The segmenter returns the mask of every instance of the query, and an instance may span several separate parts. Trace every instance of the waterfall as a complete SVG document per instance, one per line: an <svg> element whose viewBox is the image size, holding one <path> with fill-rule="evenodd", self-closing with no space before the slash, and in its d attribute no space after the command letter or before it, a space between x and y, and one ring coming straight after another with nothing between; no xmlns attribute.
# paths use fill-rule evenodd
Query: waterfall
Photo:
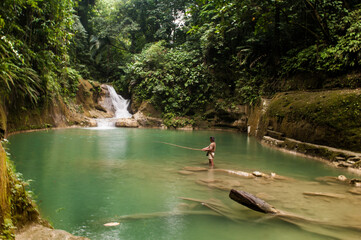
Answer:
<svg viewBox="0 0 361 240"><path fill-rule="evenodd" d="M115 89L111 86L107 85L107 88L109 92L111 101L114 109L115 111L115 118L131 118L132 116L128 111L127 109L129 104L129 101L125 99L121 96L116 93Z"/></svg>
<svg viewBox="0 0 361 240"><path fill-rule="evenodd" d="M111 128L115 127L115 124L118 118L131 118L132 114L129 113L127 109L129 105L129 100L124 99L122 96L118 95L113 87L109 85L106 85L109 95L104 99L103 106L107 109L115 113L113 118L107 118L97 119L97 127L100 128Z"/></svg>

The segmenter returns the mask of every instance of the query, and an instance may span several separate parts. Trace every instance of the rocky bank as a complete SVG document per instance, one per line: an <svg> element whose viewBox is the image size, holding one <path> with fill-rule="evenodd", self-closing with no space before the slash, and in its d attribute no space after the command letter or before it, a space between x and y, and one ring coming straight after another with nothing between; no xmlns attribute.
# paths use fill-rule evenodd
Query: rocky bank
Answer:
<svg viewBox="0 0 361 240"><path fill-rule="evenodd" d="M339 90L300 92L290 92L278 93L271 99L262 99L259 104L253 108L248 119L248 133L260 139L265 144L310 156L326 160L335 166L353 169L360 169L361 165L361 89L348 89L344 90Z"/></svg>

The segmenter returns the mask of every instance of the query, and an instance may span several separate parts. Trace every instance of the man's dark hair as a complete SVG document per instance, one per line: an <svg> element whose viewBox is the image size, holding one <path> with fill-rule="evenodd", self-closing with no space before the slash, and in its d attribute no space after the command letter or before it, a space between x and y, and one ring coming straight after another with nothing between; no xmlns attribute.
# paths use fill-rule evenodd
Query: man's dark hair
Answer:
<svg viewBox="0 0 361 240"><path fill-rule="evenodd" d="M210 139L213 143L215 141L215 137L211 136Z"/></svg>

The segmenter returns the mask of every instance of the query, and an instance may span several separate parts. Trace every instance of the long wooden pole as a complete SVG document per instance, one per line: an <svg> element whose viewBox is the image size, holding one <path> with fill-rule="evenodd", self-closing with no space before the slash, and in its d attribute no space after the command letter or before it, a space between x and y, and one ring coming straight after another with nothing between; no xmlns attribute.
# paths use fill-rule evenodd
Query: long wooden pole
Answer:
<svg viewBox="0 0 361 240"><path fill-rule="evenodd" d="M165 142L156 141L156 142L169 145L177 147L191 150L202 151L201 149L198 149L187 147L174 144Z"/></svg>

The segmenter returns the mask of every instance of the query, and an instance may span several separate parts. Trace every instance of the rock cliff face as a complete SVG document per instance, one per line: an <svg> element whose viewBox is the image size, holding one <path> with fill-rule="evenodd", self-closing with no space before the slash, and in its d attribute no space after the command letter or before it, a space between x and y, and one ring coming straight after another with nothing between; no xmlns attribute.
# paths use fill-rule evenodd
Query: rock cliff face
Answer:
<svg viewBox="0 0 361 240"><path fill-rule="evenodd" d="M73 125L84 126L89 126L93 124L93 118L97 118L112 117L103 107L98 104L98 101L101 97L102 91L99 83L86 81L87 80L80 79L77 94L75 98L65 101L59 97L55 97L47 103L44 103L42 107L31 109L15 109L7 108L0 103L0 138L8 133L25 130L49 128L52 127L64 127Z"/></svg>
<svg viewBox="0 0 361 240"><path fill-rule="evenodd" d="M361 89L354 90L341 90L314 92L301 92L281 93L276 95L271 101L267 110L261 119L261 135L265 134L267 130L272 130L284 133L286 137L306 142L354 151L361 151Z"/></svg>
<svg viewBox="0 0 361 240"><path fill-rule="evenodd" d="M359 168L361 164L360 160L361 154L361 89L353 90L340 90L312 92L295 92L279 93L271 99L263 99L259 105L252 108L251 113L248 119L248 131L250 135L258 137L268 144L278 147L308 155L325 159L333 162L335 166L344 167Z"/></svg>

